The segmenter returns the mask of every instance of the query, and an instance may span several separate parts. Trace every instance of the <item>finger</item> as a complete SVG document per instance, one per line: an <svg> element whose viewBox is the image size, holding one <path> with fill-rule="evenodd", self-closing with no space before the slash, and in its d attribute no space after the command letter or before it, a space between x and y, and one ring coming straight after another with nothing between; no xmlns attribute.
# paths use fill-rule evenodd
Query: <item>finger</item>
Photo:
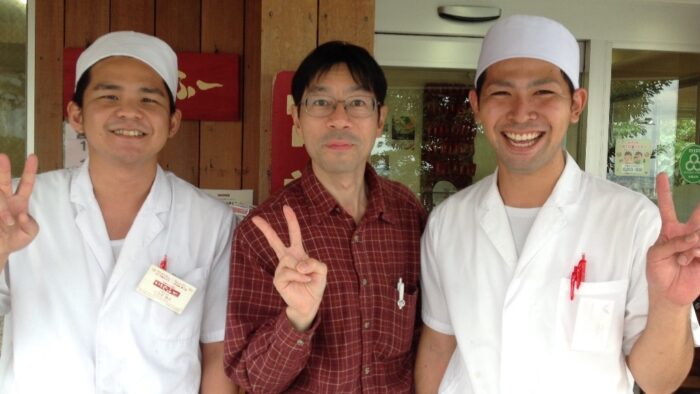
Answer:
<svg viewBox="0 0 700 394"><path fill-rule="evenodd" d="M286 268L296 270L297 264L298 266L299 261L291 255L287 253L286 253L281 257L280 256L279 261L276 270L281 270L279 269Z"/></svg>
<svg viewBox="0 0 700 394"><path fill-rule="evenodd" d="M693 211L688 220L687 223L693 225L694 228L699 228L700 226L700 203L698 203L698 204Z"/></svg>
<svg viewBox="0 0 700 394"><path fill-rule="evenodd" d="M5 225L10 226L14 226L15 222L14 218L9 208L6 195L0 193L0 219Z"/></svg>
<svg viewBox="0 0 700 394"><path fill-rule="evenodd" d="M685 241L689 242L693 245L688 249L682 251L677 258L677 263L681 265L687 265L696 260L696 259L700 259L700 232L695 232L685 236Z"/></svg>
<svg viewBox="0 0 700 394"><path fill-rule="evenodd" d="M695 260L700 258L700 249L694 248L679 254L676 260L676 261L679 265L684 266L691 264Z"/></svg>
<svg viewBox="0 0 700 394"><path fill-rule="evenodd" d="M11 195L12 191L11 180L12 182L11 169L11 164L8 156L4 153L0 155L0 190L6 195Z"/></svg>
<svg viewBox="0 0 700 394"><path fill-rule="evenodd" d="M291 207L284 205L283 208L283 212L287 223L290 240L290 249L300 252L304 256L306 256L303 246L300 227L296 215Z"/></svg>
<svg viewBox="0 0 700 394"><path fill-rule="evenodd" d="M18 217L17 222L20 229L33 240L38 233L39 227L36 221L29 215L25 213L21 213Z"/></svg>
<svg viewBox="0 0 700 394"><path fill-rule="evenodd" d="M269 245L277 255L277 258L281 260L284 255L285 255L286 247L277 234L267 221L259 216L256 216L251 219L255 226L262 232L266 239Z"/></svg>
<svg viewBox="0 0 700 394"><path fill-rule="evenodd" d="M296 266L296 270L304 274L309 274L316 273L325 276L327 272L327 265L313 258L309 258L301 262Z"/></svg>
<svg viewBox="0 0 700 394"><path fill-rule="evenodd" d="M310 276L300 273L293 269L287 268L283 268L275 272L275 276L273 279L273 283L277 288L281 289L286 288L289 284L294 283L300 283L304 284L310 282L311 280Z"/></svg>
<svg viewBox="0 0 700 394"><path fill-rule="evenodd" d="M22 176L21 177L16 194L28 200L31 194L33 189L38 168L38 159L36 155L32 154L26 160Z"/></svg>
<svg viewBox="0 0 700 394"><path fill-rule="evenodd" d="M648 260L652 263L671 258L678 263L683 265L689 262L686 253L694 253L692 250L697 248L700 241L700 235L697 233L692 233L683 236L679 236L665 241L659 241L649 249L648 256Z"/></svg>
<svg viewBox="0 0 700 394"><path fill-rule="evenodd" d="M674 205L672 198L668 176L665 172L660 172L656 178L656 184L659 210L662 222L662 226L666 224L677 222L677 218Z"/></svg>

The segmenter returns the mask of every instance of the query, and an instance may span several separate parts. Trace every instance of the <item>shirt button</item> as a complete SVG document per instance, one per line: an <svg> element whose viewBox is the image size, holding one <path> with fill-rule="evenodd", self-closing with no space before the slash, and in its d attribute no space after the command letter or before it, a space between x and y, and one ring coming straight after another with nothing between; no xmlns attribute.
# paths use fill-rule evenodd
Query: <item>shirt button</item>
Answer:
<svg viewBox="0 0 700 394"><path fill-rule="evenodd" d="M360 242L360 238L359 234L354 234L353 237L353 242L356 242L354 243Z"/></svg>
<svg viewBox="0 0 700 394"><path fill-rule="evenodd" d="M371 370L370 367L365 367L363 371L365 375L368 375L369 374Z"/></svg>
<svg viewBox="0 0 700 394"><path fill-rule="evenodd" d="M366 286L368 282L366 278L362 278L361 280L361 284L362 286Z"/></svg>
<svg viewBox="0 0 700 394"><path fill-rule="evenodd" d="M299 339L296 341L296 345L301 346L303 346L305 343L303 339Z"/></svg>
<svg viewBox="0 0 700 394"><path fill-rule="evenodd" d="M363 325L364 328L367 329L370 327L370 323L369 321L365 321Z"/></svg>

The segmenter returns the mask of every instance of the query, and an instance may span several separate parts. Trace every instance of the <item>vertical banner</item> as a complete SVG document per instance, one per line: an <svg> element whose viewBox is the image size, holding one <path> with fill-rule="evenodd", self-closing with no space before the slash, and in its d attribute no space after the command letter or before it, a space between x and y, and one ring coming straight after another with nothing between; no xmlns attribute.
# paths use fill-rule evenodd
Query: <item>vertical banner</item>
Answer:
<svg viewBox="0 0 700 394"><path fill-rule="evenodd" d="M271 194L280 189L289 182L301 176L301 172L308 160L308 156L301 140L294 129L291 113L294 104L291 94L291 83L294 73L293 71L281 71L274 77L273 86L271 141Z"/></svg>

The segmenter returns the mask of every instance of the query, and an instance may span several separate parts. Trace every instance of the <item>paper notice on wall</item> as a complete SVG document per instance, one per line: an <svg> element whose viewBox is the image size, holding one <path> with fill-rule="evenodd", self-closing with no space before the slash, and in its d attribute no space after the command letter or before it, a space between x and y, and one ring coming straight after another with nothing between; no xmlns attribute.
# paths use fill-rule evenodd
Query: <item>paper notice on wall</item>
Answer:
<svg viewBox="0 0 700 394"><path fill-rule="evenodd" d="M620 176L648 176L650 173L650 164L652 149L651 139L617 139L615 147L615 175Z"/></svg>
<svg viewBox="0 0 700 394"><path fill-rule="evenodd" d="M253 190L251 189L238 190L234 189L201 189L206 193L229 205L233 210L234 214L241 220L246 217L249 212L254 207L253 202Z"/></svg>
<svg viewBox="0 0 700 394"><path fill-rule="evenodd" d="M78 134L74 128L67 122L63 122L63 126L64 168L78 167L86 160L88 156L87 141L84 136L84 134Z"/></svg>

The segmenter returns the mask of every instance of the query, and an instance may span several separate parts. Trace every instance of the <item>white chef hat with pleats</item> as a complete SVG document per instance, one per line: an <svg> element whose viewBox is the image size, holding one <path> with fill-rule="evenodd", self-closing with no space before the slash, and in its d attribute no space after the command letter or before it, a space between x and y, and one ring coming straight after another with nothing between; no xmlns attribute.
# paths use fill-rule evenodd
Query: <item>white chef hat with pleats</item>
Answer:
<svg viewBox="0 0 700 394"><path fill-rule="evenodd" d="M178 85L178 73L177 56L171 47L161 39L150 35L131 31L118 31L105 34L93 42L88 48L83 51L77 60L75 82L76 87L81 76L93 65L103 59L114 56L125 56L134 58L143 62L149 66L161 76L175 99Z"/></svg>
<svg viewBox="0 0 700 394"><path fill-rule="evenodd" d="M475 85L483 72L490 66L501 61L514 58L533 58L549 62L560 68L571 81L576 90L579 86L579 66L580 56L578 43L572 33L558 22L541 16L523 15L513 15L498 21L491 27L484 38L479 58L475 81Z"/></svg>

